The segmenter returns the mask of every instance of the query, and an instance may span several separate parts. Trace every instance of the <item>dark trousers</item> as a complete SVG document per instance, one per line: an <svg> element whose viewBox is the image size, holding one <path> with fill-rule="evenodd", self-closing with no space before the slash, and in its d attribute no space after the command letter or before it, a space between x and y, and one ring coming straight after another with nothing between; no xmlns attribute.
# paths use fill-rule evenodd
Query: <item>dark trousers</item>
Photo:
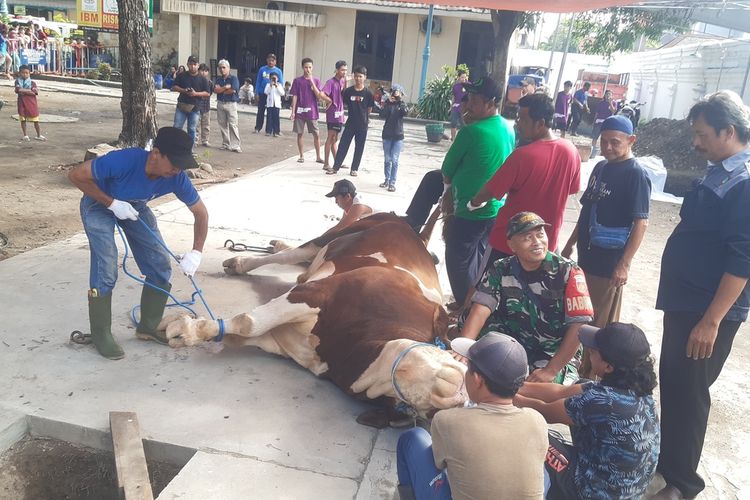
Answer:
<svg viewBox="0 0 750 500"><path fill-rule="evenodd" d="M446 249L445 259L447 272L451 288L456 302L463 304L469 289L476 283L480 272L482 257L487 247L488 236L494 223L495 219L477 220L468 220L453 216L447 223L445 243Z"/></svg>
<svg viewBox="0 0 750 500"><path fill-rule="evenodd" d="M571 117L572 115L570 130L571 134L576 134L581 121L583 116L582 112L582 108L577 107L574 103L571 107Z"/></svg>
<svg viewBox="0 0 750 500"><path fill-rule="evenodd" d="M339 142L336 156L334 161L333 170L337 171L341 168L353 138L355 142L354 156L351 167L351 171L357 171L359 167L364 149L367 136L368 129L366 128L360 130L349 126L345 126Z"/></svg>
<svg viewBox="0 0 750 500"><path fill-rule="evenodd" d="M280 109L276 107L266 107L267 113L266 133L271 134L278 135L280 132Z"/></svg>
<svg viewBox="0 0 750 500"><path fill-rule="evenodd" d="M427 220L431 211L442 195L443 191L443 177L440 169L430 171L424 175L416 191L406 212L407 216L407 222L419 233Z"/></svg>
<svg viewBox="0 0 750 500"><path fill-rule="evenodd" d="M701 313L675 312L665 312L659 372L661 400L661 444L659 461L657 470L662 474L667 483L678 488L685 497L694 498L704 489L705 483L697 472L704 441L711 401L709 389L719 375L730 352L735 335L741 323L736 321L721 321L711 357L696 361L686 356L686 344L691 331L701 318Z"/></svg>
<svg viewBox="0 0 750 500"><path fill-rule="evenodd" d="M259 95L255 129L257 132L261 131L263 127L266 107L267 99L267 95L260 91Z"/></svg>

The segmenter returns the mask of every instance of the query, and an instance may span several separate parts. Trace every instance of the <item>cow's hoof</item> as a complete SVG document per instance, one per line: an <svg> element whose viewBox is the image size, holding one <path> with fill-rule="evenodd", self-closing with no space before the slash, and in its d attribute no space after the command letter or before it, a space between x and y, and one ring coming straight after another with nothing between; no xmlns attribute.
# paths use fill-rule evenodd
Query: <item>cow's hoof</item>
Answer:
<svg viewBox="0 0 750 500"><path fill-rule="evenodd" d="M223 261L222 265L226 274L231 275L235 275L244 274L245 271L243 270L242 261L246 258L242 257L234 257Z"/></svg>
<svg viewBox="0 0 750 500"><path fill-rule="evenodd" d="M278 253L282 251L287 250L292 248L292 246L291 246L282 240L272 240L268 243L272 246L272 253Z"/></svg>
<svg viewBox="0 0 750 500"><path fill-rule="evenodd" d="M203 341L198 334L199 325L201 320L192 318L188 316L183 316L170 323L166 329L166 336L169 342L170 347L176 348L180 347L197 345Z"/></svg>
<svg viewBox="0 0 750 500"><path fill-rule="evenodd" d="M359 424L380 429L388 427L397 428L402 428L413 427L415 422L414 417L404 413L398 412L394 410L389 411L382 408L378 408L364 412L359 415L356 420Z"/></svg>
<svg viewBox="0 0 750 500"><path fill-rule="evenodd" d="M183 309L179 312L177 312L166 315L165 314L157 327L157 331L166 331L168 325L186 316L190 316L189 312Z"/></svg>

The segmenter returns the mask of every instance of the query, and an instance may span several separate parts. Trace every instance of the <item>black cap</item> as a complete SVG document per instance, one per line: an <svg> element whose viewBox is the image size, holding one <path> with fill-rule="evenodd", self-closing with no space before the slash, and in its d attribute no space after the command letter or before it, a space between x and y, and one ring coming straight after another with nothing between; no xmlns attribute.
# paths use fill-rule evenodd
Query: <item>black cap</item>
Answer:
<svg viewBox="0 0 750 500"><path fill-rule="evenodd" d="M167 156L171 163L176 167L184 170L195 168L199 166L192 153L193 142L189 135L183 130L173 127L162 127L158 132L156 137L153 142L153 147L158 149L163 155Z"/></svg>
<svg viewBox="0 0 750 500"><path fill-rule="evenodd" d="M332 191L326 194L325 196L330 198L334 197L338 195L343 195L350 194L353 198L356 193L356 188L352 182L346 179L342 179L334 183Z"/></svg>
<svg viewBox="0 0 750 500"><path fill-rule="evenodd" d="M498 84L494 80L489 77L484 77L475 81L465 84L466 93L483 95L485 97L490 100L494 100L495 102L499 102L501 96L502 90Z"/></svg>
<svg viewBox="0 0 750 500"><path fill-rule="evenodd" d="M518 234L521 234L537 228L541 226L550 226L550 224L546 223L540 216L532 212L525 211L523 212L519 212L510 219L507 226L506 234L507 240Z"/></svg>
<svg viewBox="0 0 750 500"><path fill-rule="evenodd" d="M583 325L579 331L579 340L584 347L595 349L599 352L603 360L617 367L633 367L639 362L647 358L651 353L650 346L644 332L633 324L614 322L601 329L590 325Z"/></svg>
<svg viewBox="0 0 750 500"><path fill-rule="evenodd" d="M188 64L193 63L197 64L199 63L199 59L196 56L192 55L188 57L187 62Z"/></svg>
<svg viewBox="0 0 750 500"><path fill-rule="evenodd" d="M497 384L510 389L516 386L528 376L528 360L525 350L517 340L507 335L494 332L489 332L477 341L462 337L451 340L451 350L469 359L481 373Z"/></svg>

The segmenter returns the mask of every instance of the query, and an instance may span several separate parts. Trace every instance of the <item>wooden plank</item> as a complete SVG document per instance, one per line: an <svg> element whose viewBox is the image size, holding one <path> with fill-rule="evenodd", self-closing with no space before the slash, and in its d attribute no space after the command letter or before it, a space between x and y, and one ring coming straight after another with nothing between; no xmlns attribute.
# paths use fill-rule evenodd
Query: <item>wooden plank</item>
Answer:
<svg viewBox="0 0 750 500"><path fill-rule="evenodd" d="M125 500L154 500L150 482L137 416L134 412L110 412L110 427L113 441L118 485L121 498Z"/></svg>

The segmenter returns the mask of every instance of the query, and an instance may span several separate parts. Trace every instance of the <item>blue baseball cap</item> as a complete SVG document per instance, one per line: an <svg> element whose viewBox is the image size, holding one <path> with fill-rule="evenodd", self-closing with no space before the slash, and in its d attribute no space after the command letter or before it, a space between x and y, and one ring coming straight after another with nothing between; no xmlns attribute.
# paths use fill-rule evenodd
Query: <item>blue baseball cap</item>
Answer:
<svg viewBox="0 0 750 500"><path fill-rule="evenodd" d="M615 115L607 118L602 122L601 129L602 133L604 131L610 130L622 132L628 135L633 135L634 131L632 121L628 117L621 115Z"/></svg>

